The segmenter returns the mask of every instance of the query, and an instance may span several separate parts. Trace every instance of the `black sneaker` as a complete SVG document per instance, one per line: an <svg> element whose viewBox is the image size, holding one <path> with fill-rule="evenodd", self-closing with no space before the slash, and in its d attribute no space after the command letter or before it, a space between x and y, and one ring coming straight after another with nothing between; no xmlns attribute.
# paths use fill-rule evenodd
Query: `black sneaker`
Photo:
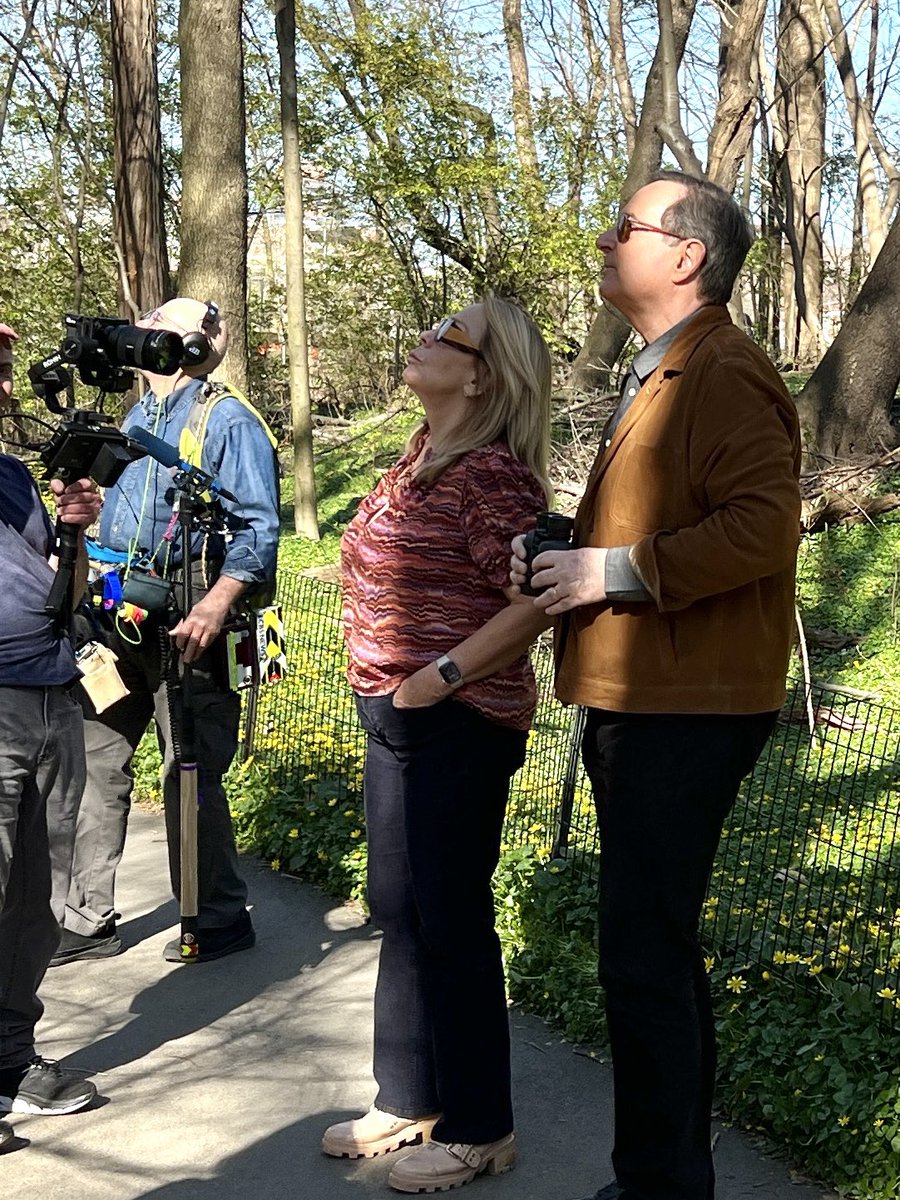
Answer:
<svg viewBox="0 0 900 1200"><path fill-rule="evenodd" d="M21 1067L0 1070L0 1111L20 1113L62 1115L77 1111L87 1106L96 1095L96 1088L92 1083L62 1070L57 1062L37 1057Z"/></svg>
<svg viewBox="0 0 900 1200"><path fill-rule="evenodd" d="M15 1139L15 1133L12 1127L6 1122L0 1121L0 1153L2 1149Z"/></svg>
<svg viewBox="0 0 900 1200"><path fill-rule="evenodd" d="M123 950L121 940L114 926L89 935L82 935L63 928L60 944L49 962L50 968L71 962L96 958L105 958L117 955Z"/></svg>
<svg viewBox="0 0 900 1200"><path fill-rule="evenodd" d="M169 962L202 962L211 961L235 952L251 948L255 943L255 934L249 913L245 910L239 918L228 926L202 929L198 932L199 953L193 960L185 960L182 955L180 938L175 939L166 944L163 957Z"/></svg>

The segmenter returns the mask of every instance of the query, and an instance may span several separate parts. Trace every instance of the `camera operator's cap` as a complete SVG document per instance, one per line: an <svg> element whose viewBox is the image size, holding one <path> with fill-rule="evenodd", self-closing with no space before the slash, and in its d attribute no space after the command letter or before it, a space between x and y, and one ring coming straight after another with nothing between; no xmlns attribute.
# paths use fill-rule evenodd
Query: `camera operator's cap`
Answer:
<svg viewBox="0 0 900 1200"><path fill-rule="evenodd" d="M185 375L205 375L219 365L224 357L228 342L227 324L220 316L217 307L207 302L185 297L178 297L162 304L137 323L142 328L166 329L183 337L192 334L203 334L209 343L209 353L195 366L182 366Z"/></svg>

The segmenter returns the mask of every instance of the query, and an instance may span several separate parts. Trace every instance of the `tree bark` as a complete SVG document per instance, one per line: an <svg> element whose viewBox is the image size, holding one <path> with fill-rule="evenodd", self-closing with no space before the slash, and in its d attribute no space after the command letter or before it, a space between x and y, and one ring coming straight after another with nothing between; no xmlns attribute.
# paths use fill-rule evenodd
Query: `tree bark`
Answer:
<svg viewBox="0 0 900 1200"><path fill-rule="evenodd" d="M115 240L120 265L119 280L120 313L131 321L169 298L169 268L164 221L161 130L157 67L156 0L111 0L110 18L115 174Z"/></svg>
<svg viewBox="0 0 900 1200"><path fill-rule="evenodd" d="M664 49L659 43L646 83L640 119L635 138L634 151L621 193L622 201L626 201L647 182L660 165L663 142L657 127L665 121L665 82L663 69ZM575 390L603 390L609 387L611 372L630 334L630 325L610 308L603 308L594 320L583 345L573 364L572 385ZM697 0L674 0L672 7L672 44L669 51L676 68L682 59Z"/></svg>
<svg viewBox="0 0 900 1200"><path fill-rule="evenodd" d="M884 446L893 447L898 443L898 433L888 418L900 380L900 341L897 337L897 314L900 310L900 220L895 220L883 247L838 334L798 398L798 406L804 438L805 453L811 467L819 467L837 459L854 458Z"/></svg>
<svg viewBox="0 0 900 1200"><path fill-rule="evenodd" d="M181 256L178 277L179 294L217 301L229 327L229 349L224 363L214 374L246 392L248 388L247 325L247 246L248 190L245 156L245 121L241 8L241 0L180 0L179 39L181 62L182 144L182 195Z"/></svg>
<svg viewBox="0 0 900 1200"><path fill-rule="evenodd" d="M287 337L290 371L294 492L294 523L296 534L319 541L316 499L308 361L308 331L306 313L304 259L304 215L297 96L296 47L296 26L294 0L275 0L275 27L280 66L280 109L284 163L284 192Z"/></svg>
<svg viewBox="0 0 900 1200"><path fill-rule="evenodd" d="M513 126L519 164L527 184L538 194L542 191L532 117L529 71L522 25L521 0L503 0L503 26L510 66Z"/></svg>
<svg viewBox="0 0 900 1200"><path fill-rule="evenodd" d="M734 191L752 137L759 101L759 69L758 54L767 0L726 0L722 13L718 65L719 93L714 120L707 146L707 177L730 192Z"/></svg>
<svg viewBox="0 0 900 1200"><path fill-rule="evenodd" d="M824 273L821 222L822 172L825 159L825 79L823 58L824 40L817 0L782 0L777 59L777 98L785 140L779 175L784 217L784 229L790 256L785 262L783 348L786 360L807 369L815 365L823 353L822 306Z"/></svg>

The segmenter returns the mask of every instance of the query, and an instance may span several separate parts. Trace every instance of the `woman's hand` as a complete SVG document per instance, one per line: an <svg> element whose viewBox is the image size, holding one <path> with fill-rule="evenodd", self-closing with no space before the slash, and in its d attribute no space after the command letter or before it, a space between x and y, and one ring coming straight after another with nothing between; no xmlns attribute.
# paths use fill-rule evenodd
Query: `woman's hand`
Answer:
<svg viewBox="0 0 900 1200"><path fill-rule="evenodd" d="M393 699L394 708L405 709L428 707L440 702L450 694L450 690L441 676L436 663L431 663L406 678L395 693Z"/></svg>

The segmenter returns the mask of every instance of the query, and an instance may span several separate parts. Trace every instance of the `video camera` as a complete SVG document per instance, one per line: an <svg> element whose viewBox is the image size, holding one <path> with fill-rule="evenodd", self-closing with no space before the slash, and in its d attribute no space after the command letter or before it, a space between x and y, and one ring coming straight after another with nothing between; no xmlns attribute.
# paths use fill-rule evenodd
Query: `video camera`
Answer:
<svg viewBox="0 0 900 1200"><path fill-rule="evenodd" d="M69 481L88 476L101 486L114 485L127 465L146 453L114 426L107 423L102 412L102 395L127 391L134 383L134 370L146 370L156 374L174 374L178 369L183 355L183 340L171 331L139 328L118 317L85 317L68 313L64 318L65 333L58 351L30 367L28 373L34 394L45 403L48 409L64 418L44 445L37 448L47 476ZM75 409L72 374L64 364L72 364L86 384L101 390L99 411ZM65 408L57 397L65 390L72 404Z"/></svg>

